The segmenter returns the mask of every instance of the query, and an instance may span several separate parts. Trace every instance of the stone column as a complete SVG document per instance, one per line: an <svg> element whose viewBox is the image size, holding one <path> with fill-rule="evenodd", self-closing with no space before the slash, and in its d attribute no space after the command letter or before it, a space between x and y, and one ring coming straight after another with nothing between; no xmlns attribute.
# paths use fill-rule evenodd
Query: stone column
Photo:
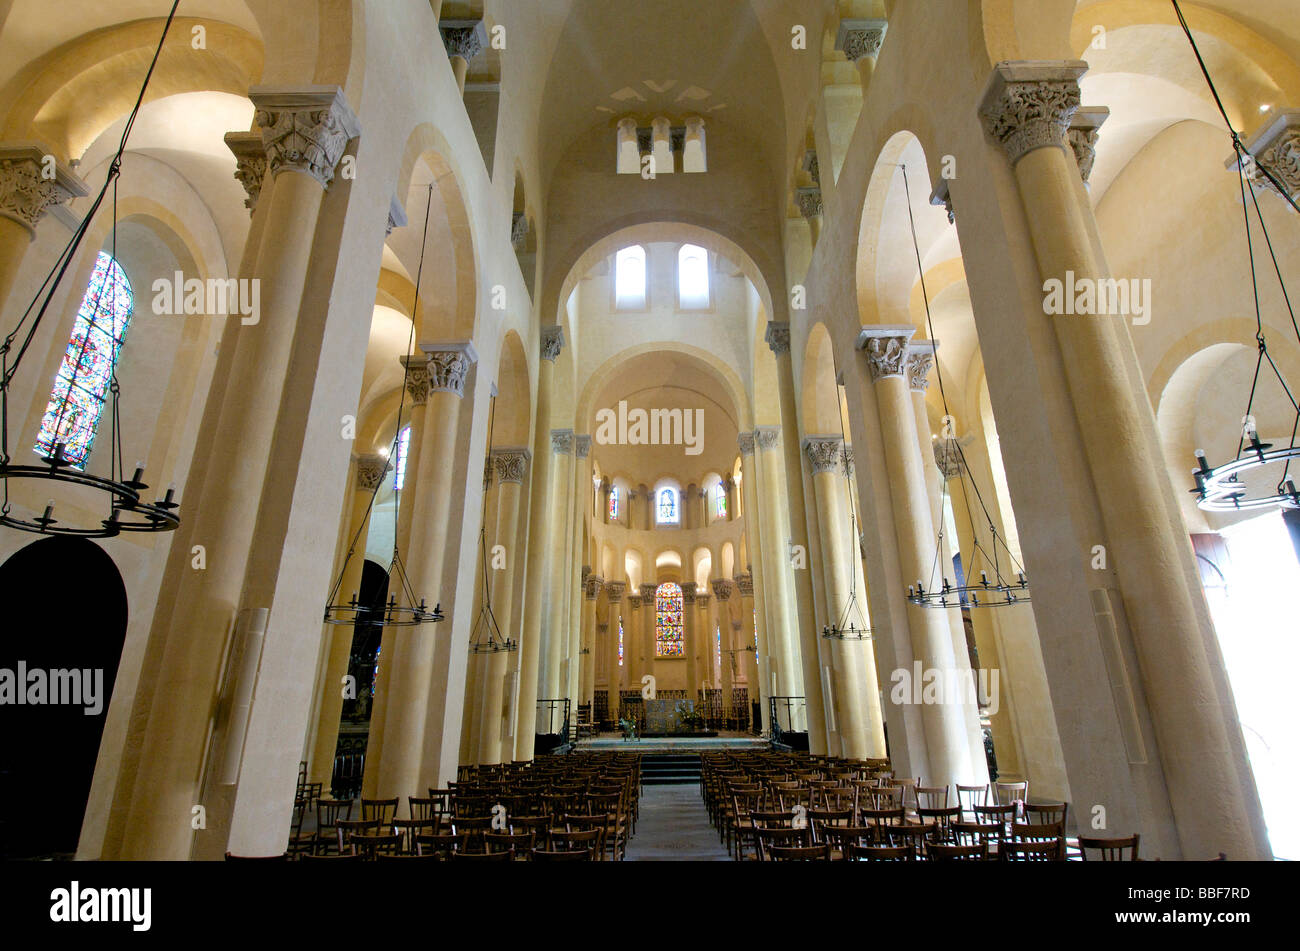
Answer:
<svg viewBox="0 0 1300 951"><path fill-rule="evenodd" d="M721 642L720 685L722 692L722 715L725 720L733 716L732 703L732 694L735 684L735 678L733 668L737 655L731 652L737 645L733 636L732 620L730 616L731 600L734 584L730 579L719 578L713 579L711 583L718 610L718 619Z"/></svg>
<svg viewBox="0 0 1300 951"><path fill-rule="evenodd" d="M367 771L377 770L375 788L378 798L407 797L439 785L438 766L445 744L460 745L459 723L452 737L446 731L453 707L460 711L464 690L450 690L450 636L426 625L396 629L387 679L381 679L380 692L388 691L382 745L378 757L367 756ZM425 432L421 439L409 543L406 556L407 573L415 596L436 604L451 593L439 591L451 529L454 470L461 409L466 380L478 354L470 342L419 345L427 359L429 386ZM400 592L394 591L400 605L405 600Z"/></svg>
<svg viewBox="0 0 1300 951"><path fill-rule="evenodd" d="M594 574L588 576L584 584L584 597L582 627L582 649L585 653L581 654L582 668L580 694L583 703L591 705L594 717L595 660L597 647L595 639L596 603L603 585L603 579Z"/></svg>
<svg viewBox="0 0 1300 951"><path fill-rule="evenodd" d="M1189 858L1224 852L1239 858L1265 858L1269 853L1258 797L1246 762L1240 729L1201 592L1187 532L1170 493L1150 403L1133 381L1142 379L1126 321L1085 316L1049 317L1064 376L1066 398L1057 404L1079 433L1102 525L1111 568L1110 586L1097 585L1090 593L1096 624L1104 640L1120 645L1127 620L1153 731L1159 771L1140 769L1147 756L1136 736L1127 745L1139 810L1153 816L1163 812L1159 779L1163 781L1182 853ZM1063 281L1072 274L1100 281L1108 277L1096 223L1080 177L1078 162L1066 148L1066 133L1080 102L1079 79L1088 67L1084 62L999 63L979 109L987 135L1005 151L1023 207L1040 281ZM1089 552L1081 548L1073 559L1084 576ZM1121 721L1133 721L1132 736L1140 725L1140 716L1119 710ZM1072 771L1070 781L1077 795L1088 795Z"/></svg>
<svg viewBox="0 0 1300 951"><path fill-rule="evenodd" d="M281 518L266 519L258 504L285 484L267 447L275 445L282 403L294 401L314 381L266 371L268 367L289 368L294 349L306 346L305 333L324 339L326 322L315 313L309 330L299 316L311 258L325 252L314 240L324 192L349 141L359 134L360 126L337 86L300 89L256 89L252 91L272 179L254 274L260 281L262 314L256 333L239 333L222 402L204 409L218 416L200 497L186 498L191 538L207 547L207 570L195 573L187 560L170 562L161 587L176 591L173 610L155 614L149 651L157 657L153 687L134 712L144 734L133 737L140 750L130 803L114 807L125 812L119 859L187 859L194 843L192 809L200 795L207 798L208 830L197 838L200 852L219 858L223 851L275 847L273 829L282 811L287 831L292 784L306 723L293 724L297 737L290 745L280 735L244 746L243 759L284 760L259 775L239 769L256 787L278 788L287 773L290 801L250 812L246 832L234 830L240 778L212 767L200 794L212 715L222 685L222 663L232 629L239 631L238 651L261 650L261 669L271 682L283 672L294 671L295 642L280 633L292 622L280 605L260 639L254 634L260 613L272 609L276 571L262 572L257 560L278 562L287 528ZM310 697L313 664L299 680L286 673L281 683ZM214 738L222 747L239 739L224 735ZM202 698L201 702L176 702L178 697ZM261 447L238 452L232 447Z"/></svg>
<svg viewBox="0 0 1300 951"><path fill-rule="evenodd" d="M543 680L545 694L541 699L555 700L561 698L562 682L561 677L567 639L567 609L564 595L570 574L566 560L571 540L571 501L568 495L572 482L574 432L569 429L551 430L552 461L555 466L555 491L551 500L551 512L552 540L549 561L548 621L544 639L546 662Z"/></svg>
<svg viewBox="0 0 1300 951"><path fill-rule="evenodd" d="M612 653L614 669L617 673L617 642L620 619L623 614L622 600L626 589L626 581L605 581L605 590L608 606L608 635L613 643ZM632 625L625 622L624 663L624 670L628 670L627 666L632 646L630 642ZM611 702L616 716L618 700L616 686L612 691ZM627 689L639 688L639 684L635 684L629 681Z"/></svg>
<svg viewBox="0 0 1300 951"><path fill-rule="evenodd" d="M496 543L505 547L505 569L494 570L490 556L488 568L493 610L503 638L519 641L515 620L516 613L514 601L515 581L521 553L517 551L522 487L531 455L526 447L493 449L491 456L498 484ZM504 747L504 723L510 712L509 698L505 693L507 669L518 652L499 651L488 655L485 691L485 720L480 734L478 762L488 764L501 763L510 757Z"/></svg>
<svg viewBox="0 0 1300 951"><path fill-rule="evenodd" d="M628 594L629 610L624 632L624 670L629 684L638 683L645 664L644 655L644 615L642 611L643 599L639 594ZM613 655L615 659L615 669L617 669L617 630L615 630Z"/></svg>
<svg viewBox="0 0 1300 951"><path fill-rule="evenodd" d="M889 755L885 737L885 718L873 635L871 640L845 642L845 646L853 657L856 668L860 673L857 683L864 718L865 738L869 757L883 758ZM841 525L843 551L847 554L859 603L865 620L869 625L871 620L868 615L869 595L865 577L863 532L860 519L853 523ZM855 458L853 446L846 446L843 455L845 482L838 484L843 511L859 512L855 484Z"/></svg>
<svg viewBox="0 0 1300 951"><path fill-rule="evenodd" d="M747 716L752 720L752 705L755 700L759 702L760 730L766 724L767 712L767 687L763 684L757 657L762 649L763 612L755 607L756 593L754 586L752 570L734 576L737 594L740 599L740 632L733 645L739 647L754 647L754 650L738 655L744 659L742 670L746 681L748 701L751 705L751 709L746 711Z"/></svg>
<svg viewBox="0 0 1300 951"><path fill-rule="evenodd" d="M926 585L933 568L935 538L918 445L915 416L906 377L907 346L914 332L912 327L871 326L863 329L858 345L866 356L876 394L899 548L900 565L904 578L922 580ZM982 756L976 761L971 757L969 719L978 715L972 703L953 702L958 698L944 697L944 703L924 703L921 708L932 775L923 777L931 786L952 783L977 784L987 782L987 769ZM907 615L914 656L926 670L936 670L946 677L956 668L951 631L945 613L908 604Z"/></svg>
<svg viewBox="0 0 1300 951"><path fill-rule="evenodd" d="M694 649L699 636L696 615L696 600L697 582L682 582L683 608L682 614L684 655L686 670L686 700L694 699L695 691L698 687L698 671Z"/></svg>
<svg viewBox="0 0 1300 951"><path fill-rule="evenodd" d="M553 458L554 451L549 429L555 363L564 345L563 329L554 325L541 328L541 333L534 457L535 467L532 482L528 539L528 561L521 641L515 737L515 760L532 761L536 727L536 702L544 682L541 678L544 651L542 614L551 602L548 590L553 543L552 501L565 483Z"/></svg>
<svg viewBox="0 0 1300 951"><path fill-rule="evenodd" d="M0 309L7 301L27 248L35 238L36 228L49 208L87 195L87 186L48 151L34 144L0 144Z"/></svg>
<svg viewBox="0 0 1300 951"><path fill-rule="evenodd" d="M640 678L647 674L657 677L656 660L656 652L657 584L645 583L640 586L643 613L640 629L640 638L638 646L643 659L636 681L629 681L628 689L640 689Z"/></svg>
<svg viewBox="0 0 1300 951"><path fill-rule="evenodd" d="M326 791L330 789L343 701L343 678L347 675L355 629L355 625L325 625L323 633L325 661L309 769L309 781L322 783ZM354 456L354 486L347 517L345 547L339 566L343 574L334 601L344 603L359 592L365 557L365 547L370 519L370 499L392 466L389 460L379 455Z"/></svg>
<svg viewBox="0 0 1300 951"><path fill-rule="evenodd" d="M584 540L587 534L587 514L592 496L592 462L590 458L591 435L575 435L574 440L574 488L572 500L570 551L569 561L571 574L566 589L566 599L569 606L567 627L568 641L568 676L564 696L570 698L572 722L576 723L576 710L581 697L581 673L583 665L581 650L583 634L582 619L582 569L584 554Z"/></svg>
<svg viewBox="0 0 1300 951"><path fill-rule="evenodd" d="M610 513L610 496L613 489L610 479L606 477L601 480L600 487L599 498L601 506L601 511L599 514L599 520L605 524L610 524L609 511Z"/></svg>
<svg viewBox="0 0 1300 951"><path fill-rule="evenodd" d="M790 535L794 542L809 547L803 485L803 472L799 446L799 431L790 348L789 324L770 322L765 337L776 358L781 411L787 499L789 505ZM810 750L814 755L827 753L827 734L819 659L820 638L816 622L811 566L794 570L794 606L795 632L802 659L803 686L807 709Z"/></svg>
<svg viewBox="0 0 1300 951"><path fill-rule="evenodd" d="M399 555L409 568L410 542L420 474L420 461L425 441L426 408L429 396L429 381L427 358L421 356L400 358L404 368L407 401L410 407L407 422L411 430L404 465L403 487L396 491L397 520L395 542ZM384 677L376 687L366 750L366 769L363 778L362 795L368 798L378 798L379 771L377 767L384 746L388 703L391 693L388 684L390 678ZM399 628L385 628L381 635L380 660L396 658ZM389 578L390 595L397 594L398 579Z"/></svg>
<svg viewBox="0 0 1300 951"><path fill-rule="evenodd" d="M703 590L697 591L696 598L697 621L695 629L697 633L695 655L697 680L695 688L699 693L696 710L702 710L706 697L706 684L712 686L713 629L711 623L711 596L707 592L707 582Z"/></svg>

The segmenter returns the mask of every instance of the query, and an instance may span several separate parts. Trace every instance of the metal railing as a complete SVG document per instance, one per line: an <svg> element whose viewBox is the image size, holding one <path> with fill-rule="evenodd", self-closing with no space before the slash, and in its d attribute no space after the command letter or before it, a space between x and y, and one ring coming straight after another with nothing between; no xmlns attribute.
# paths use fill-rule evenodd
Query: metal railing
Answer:
<svg viewBox="0 0 1300 951"><path fill-rule="evenodd" d="M771 696L769 700L769 736L772 742L794 749L808 749L808 736L806 728L806 698L802 696Z"/></svg>

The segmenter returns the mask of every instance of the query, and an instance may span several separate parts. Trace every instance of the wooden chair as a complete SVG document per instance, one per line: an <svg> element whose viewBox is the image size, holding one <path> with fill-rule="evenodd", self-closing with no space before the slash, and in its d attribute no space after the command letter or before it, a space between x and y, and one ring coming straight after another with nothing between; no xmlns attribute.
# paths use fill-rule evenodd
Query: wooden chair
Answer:
<svg viewBox="0 0 1300 951"><path fill-rule="evenodd" d="M823 843L819 845L803 846L787 846L773 845L768 847L769 861L831 861L831 847L829 843Z"/></svg>
<svg viewBox="0 0 1300 951"><path fill-rule="evenodd" d="M949 805L949 787L926 787L917 785L914 789L917 809L947 809Z"/></svg>
<svg viewBox="0 0 1300 951"><path fill-rule="evenodd" d="M336 850L338 845L337 828L338 821L351 819L353 805L352 801L337 800L322 798L317 800L317 812L316 847L312 854L321 854Z"/></svg>
<svg viewBox="0 0 1300 951"><path fill-rule="evenodd" d="M1065 842L1062 838L1055 841L1019 842L1005 842L1000 845L998 852L998 858L1002 861L1065 861Z"/></svg>
<svg viewBox="0 0 1300 951"><path fill-rule="evenodd" d="M986 861L988 856L987 848L984 844L974 845L958 845L934 843L925 843L925 858L934 861Z"/></svg>
<svg viewBox="0 0 1300 951"><path fill-rule="evenodd" d="M460 851L451 853L451 861L456 862L472 861L485 862L510 862L513 858L513 852L508 850L503 852L468 852Z"/></svg>
<svg viewBox="0 0 1300 951"><path fill-rule="evenodd" d="M1040 803L1023 803L1022 808L1022 814L1025 822L1034 824L1059 823L1064 828L1068 811L1068 804L1063 802L1042 802Z"/></svg>
<svg viewBox="0 0 1300 951"><path fill-rule="evenodd" d="M403 843L403 836L396 834L389 834L353 833L348 837L348 841L353 851L367 861L373 861L378 853L383 853L393 855L401 854Z"/></svg>
<svg viewBox="0 0 1300 951"><path fill-rule="evenodd" d="M479 852L487 851L484 836L491 830L492 817L452 817L450 829L453 834L459 834L464 836L463 847L458 851Z"/></svg>
<svg viewBox="0 0 1300 951"><path fill-rule="evenodd" d="M364 834L377 835L381 832L379 820L361 820L342 819L337 822L335 830L338 854L355 851L350 841L354 836Z"/></svg>
<svg viewBox="0 0 1300 951"><path fill-rule="evenodd" d="M871 844L877 834L877 827L873 826L861 825L857 826L828 826L824 830L827 841L832 846L832 860L847 860L849 852L849 846L855 844Z"/></svg>
<svg viewBox="0 0 1300 951"><path fill-rule="evenodd" d="M998 805L1015 804L1019 810L1027 798L1027 781L1019 782L997 782L993 784L994 803Z"/></svg>
<svg viewBox="0 0 1300 951"><path fill-rule="evenodd" d="M361 798L361 819L366 820L378 820L381 827L387 827L395 817L399 802L399 798L377 800Z"/></svg>
<svg viewBox="0 0 1300 951"><path fill-rule="evenodd" d="M897 847L891 846L850 844L848 861L886 861L890 862L903 861L911 861L913 857L913 852L911 848L904 846Z"/></svg>
<svg viewBox="0 0 1300 951"><path fill-rule="evenodd" d="M795 847L801 847L811 845L809 831L803 828L754 828L754 834L756 844L757 860L762 861L771 861L770 851L774 846Z"/></svg>
<svg viewBox="0 0 1300 951"><path fill-rule="evenodd" d="M530 831L514 833L491 832L485 833L485 841L489 853L508 852L514 857L523 859L528 857L535 845L536 839L536 834Z"/></svg>
<svg viewBox="0 0 1300 951"><path fill-rule="evenodd" d="M1079 836L1078 841L1079 851L1083 860L1087 862L1089 850L1097 851L1100 861L1138 861L1140 834L1135 834L1130 836L1106 838Z"/></svg>
<svg viewBox="0 0 1300 951"><path fill-rule="evenodd" d="M960 807L954 806L946 808L921 808L917 811L919 821L924 824L929 823L934 824L935 830L931 838L933 842L940 843L950 842L952 838L952 825L960 821L961 813Z"/></svg>
<svg viewBox="0 0 1300 951"><path fill-rule="evenodd" d="M826 809L813 809L808 812L807 818L811 832L811 839L814 844L822 844L828 841L825 830L830 827L846 827L852 824L853 811L850 807L838 810Z"/></svg>
<svg viewBox="0 0 1300 951"><path fill-rule="evenodd" d="M988 823L974 822L959 822L950 823L950 828L953 844L968 846L977 845L982 846L988 853L992 853L1000 843L1005 840L1005 827L999 822Z"/></svg>
<svg viewBox="0 0 1300 951"><path fill-rule="evenodd" d="M976 821L980 823L997 823L1001 825L1004 837L1009 836L1011 824L1016 821L1018 814L1018 805L1012 804L975 807Z"/></svg>
<svg viewBox="0 0 1300 951"><path fill-rule="evenodd" d="M604 833L602 828L591 828L579 830L556 832L552 832L551 837L552 851L585 851L594 858L602 853L603 845L602 837Z"/></svg>
<svg viewBox="0 0 1300 951"><path fill-rule="evenodd" d="M1056 822L1036 824L1013 822L1011 833L1013 842L1048 842L1063 838L1064 833L1061 823Z"/></svg>
<svg viewBox="0 0 1300 951"><path fill-rule="evenodd" d="M568 851L554 851L534 849L531 854L533 862L569 862L592 861L592 849L584 849Z"/></svg>
<svg viewBox="0 0 1300 951"><path fill-rule="evenodd" d="M932 837L937 827L932 823L905 823L892 827L889 831L891 844L910 848L915 858L921 858L923 843Z"/></svg>
<svg viewBox="0 0 1300 951"><path fill-rule="evenodd" d="M361 862L361 856L356 854L349 853L339 854L323 854L305 853L299 857L301 860L309 862L321 862L325 861L338 862Z"/></svg>
<svg viewBox="0 0 1300 951"><path fill-rule="evenodd" d="M974 818L974 807L988 805L988 799L989 789L988 785L969 785L955 784L958 807L962 810L962 816L963 822L967 816Z"/></svg>
<svg viewBox="0 0 1300 951"><path fill-rule="evenodd" d="M904 813L901 807L881 809L863 809L860 813L861 825L874 829L874 844L883 845L891 844L890 834L894 828L902 824L904 820Z"/></svg>
<svg viewBox="0 0 1300 951"><path fill-rule="evenodd" d="M441 814L440 806L441 799L431 797L427 798L410 796L408 799L409 813L412 820L437 820Z"/></svg>
<svg viewBox="0 0 1300 951"><path fill-rule="evenodd" d="M437 833L438 822L434 819L393 819L390 825L391 832L401 837L402 843L400 850L401 854L411 855L415 853L415 838L420 835L428 835Z"/></svg>
<svg viewBox="0 0 1300 951"><path fill-rule="evenodd" d="M281 862L288 861L289 857L289 853L287 852L276 855L264 856L241 856L226 852L223 859L227 862Z"/></svg>
<svg viewBox="0 0 1300 951"><path fill-rule="evenodd" d="M417 835L415 839L416 856L431 856L442 859L448 859L454 853L463 850L465 837L461 834L437 834L433 835Z"/></svg>

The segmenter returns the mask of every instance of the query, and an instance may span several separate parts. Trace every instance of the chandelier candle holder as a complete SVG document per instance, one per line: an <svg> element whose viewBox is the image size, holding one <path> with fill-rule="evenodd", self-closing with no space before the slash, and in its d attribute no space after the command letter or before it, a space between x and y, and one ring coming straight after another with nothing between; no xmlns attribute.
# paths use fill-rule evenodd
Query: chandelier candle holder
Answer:
<svg viewBox="0 0 1300 951"><path fill-rule="evenodd" d="M0 525L34 534L89 538L111 538L123 533L170 532L181 525L174 485L156 501L147 500L144 464L138 462L130 479L125 477L120 422L121 388L115 372L125 323L115 308L121 303L129 316L130 292L120 268L110 261L78 315L110 313L110 331L91 323L73 337L63 362L71 365L67 392L53 399L46 418L58 408L51 427L43 426L37 450L43 452L40 465L15 463L9 442L10 397L16 377L59 288L72 265L98 211L112 191L111 257L116 260L117 184L127 143L180 2L175 0L167 17L160 40L100 190L19 320L0 345ZM15 511L11 488L36 481L79 488L77 502L63 504L63 509L95 508L94 498L107 508L107 516L91 524L55 519L55 500L47 501L41 516L26 517ZM105 361L107 374L88 398L111 405L108 474L85 472L89 447L96 434L98 408L86 432L82 408L74 403L76 382L84 371L93 379ZM38 187L39 210L72 195L85 194L79 183L61 172L56 180ZM96 335L110 338L108 359L91 339ZM69 439L74 433L83 437L71 453Z"/></svg>
<svg viewBox="0 0 1300 951"><path fill-rule="evenodd" d="M393 519L394 547L389 569L389 600L378 605L368 605L360 601L359 594L354 592L347 602L336 601L351 561L358 553L358 546L364 547L362 535L369 523L379 493L385 482L384 473L374 480L366 512L350 542L349 549L324 609L324 623L338 626L361 625L384 627L411 627L445 620L440 603L429 609L425 598L416 596L399 550L398 520L402 490L394 479L395 497ZM387 458L397 459L402 450L402 429L407 395L422 385L427 393L427 371L424 365L413 357L415 328L419 313L419 291L426 254L433 187L429 184L423 238L411 312L412 320L406 355L402 358L403 380L393 435Z"/></svg>
<svg viewBox="0 0 1300 951"><path fill-rule="evenodd" d="M1252 232L1251 213L1252 207L1279 286L1290 323L1300 345L1300 327L1255 190L1248 181L1248 168L1260 186L1272 189L1300 213L1299 207L1268 161L1260 160L1246 147L1225 110L1209 71L1178 3L1174 0L1176 14L1230 135L1235 155L1229 166L1237 170L1244 218L1246 251L1249 260L1256 326L1257 360L1233 459L1212 467L1203 449L1195 450L1197 467L1192 470L1198 507L1206 511L1228 513L1254 511L1276 507L1300 508L1300 497L1289 466L1299 460L1300 407L1294 391L1269 352L1263 324L1255 238ZM1295 414L1287 444L1279 448L1259 440L1254 411L1266 365L1269 374L1276 380Z"/></svg>
<svg viewBox="0 0 1300 951"><path fill-rule="evenodd" d="M929 582L919 579L907 588L907 600L917 606L934 609L1003 607L1030 603L1029 584L1023 567L1010 550L997 528L967 463L961 446L952 427L954 423L947 402L934 334L932 318L911 202L907 166L901 165L906 202L930 340L913 342L906 349L907 374L914 388L924 389L926 375L933 366L943 407L945 431L935 443L935 460L941 471L942 482L935 522L938 527ZM969 520L972 548L969 559L962 563L963 578L951 580L944 574L945 566L954 565L953 556L959 553L946 545L945 518L948 496L948 481L958 479ZM983 515L991 543L984 545L976 527L972 495ZM979 582L970 581L978 572Z"/></svg>

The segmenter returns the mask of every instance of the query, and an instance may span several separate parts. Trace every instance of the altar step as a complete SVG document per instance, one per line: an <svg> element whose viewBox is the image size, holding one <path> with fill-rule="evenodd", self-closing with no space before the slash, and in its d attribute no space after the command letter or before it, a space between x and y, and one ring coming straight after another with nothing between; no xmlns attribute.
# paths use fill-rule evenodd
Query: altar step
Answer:
<svg viewBox="0 0 1300 951"><path fill-rule="evenodd" d="M699 784L701 776L701 757L697 754L666 754L646 753L641 756L641 767L642 785L678 785Z"/></svg>

